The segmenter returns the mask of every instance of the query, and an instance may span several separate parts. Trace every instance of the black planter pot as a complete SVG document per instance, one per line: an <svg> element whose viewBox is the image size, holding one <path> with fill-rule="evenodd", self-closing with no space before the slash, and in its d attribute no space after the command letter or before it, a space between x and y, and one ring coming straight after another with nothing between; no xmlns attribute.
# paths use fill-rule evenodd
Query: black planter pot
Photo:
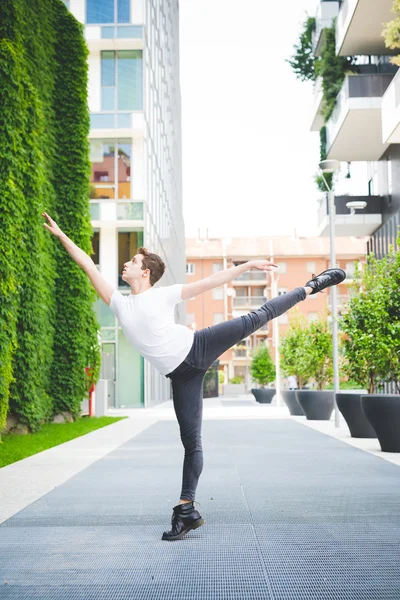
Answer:
<svg viewBox="0 0 400 600"><path fill-rule="evenodd" d="M334 408L334 391L321 391L299 390L296 393L296 397L306 416L307 420L330 420L330 418Z"/></svg>
<svg viewBox="0 0 400 600"><path fill-rule="evenodd" d="M362 408L366 417L375 431L379 441L382 451L389 452L400 452L400 395L381 394L361 395L361 402Z"/></svg>
<svg viewBox="0 0 400 600"><path fill-rule="evenodd" d="M272 400L276 392L275 388L262 388L256 389L254 388L250 390L253 394L257 402L262 403L271 403Z"/></svg>
<svg viewBox="0 0 400 600"><path fill-rule="evenodd" d="M338 407L348 426L352 437L357 438L375 438L377 437L376 433L368 420L365 416L361 404L361 398L362 394L342 393L338 393L336 399Z"/></svg>
<svg viewBox="0 0 400 600"><path fill-rule="evenodd" d="M304 412L297 399L295 390L281 391L282 397L289 410L290 415L297 416L304 416Z"/></svg>

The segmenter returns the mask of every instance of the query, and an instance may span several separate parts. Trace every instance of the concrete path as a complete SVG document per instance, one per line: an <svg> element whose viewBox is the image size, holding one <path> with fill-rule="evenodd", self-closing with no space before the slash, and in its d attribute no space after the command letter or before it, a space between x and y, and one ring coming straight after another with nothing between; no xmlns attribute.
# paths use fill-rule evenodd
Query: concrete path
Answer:
<svg viewBox="0 0 400 600"><path fill-rule="evenodd" d="M161 542L161 534L169 525L172 508L177 501L180 485L182 457L178 428L169 403L151 409L130 411L130 418L4 468L0 470L0 600L53 600L66 599L109 600L191 599L400 600L400 470L395 456L375 456L376 448L368 451L350 445L344 431L335 431L333 422L314 424L289 417L285 408L259 405L248 398L206 401L203 431L205 465L198 491L200 510L207 523L178 543Z"/></svg>

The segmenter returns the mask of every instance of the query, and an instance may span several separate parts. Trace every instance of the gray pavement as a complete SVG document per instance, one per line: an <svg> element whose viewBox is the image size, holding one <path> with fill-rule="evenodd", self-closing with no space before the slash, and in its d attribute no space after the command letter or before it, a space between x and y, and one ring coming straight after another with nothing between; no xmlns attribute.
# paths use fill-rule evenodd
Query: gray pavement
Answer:
<svg viewBox="0 0 400 600"><path fill-rule="evenodd" d="M207 402L203 432L205 463L197 498L206 524L178 543L161 542L161 534L169 525L172 509L177 500L180 486L182 453L177 426L169 404L153 409L131 412L131 418L97 432L58 447L58 451L74 458L75 469L61 476L57 484L38 487L35 500L25 497L25 508L18 508L0 524L0 600L114 600L191 599L396 600L400 600L400 468L392 463L287 416L279 407L260 406L245 399ZM26 460L0 470L0 488L7 480L11 488L27 470ZM39 478L50 459L53 470L56 456L46 451L32 458ZM10 508L12 499L4 494Z"/></svg>

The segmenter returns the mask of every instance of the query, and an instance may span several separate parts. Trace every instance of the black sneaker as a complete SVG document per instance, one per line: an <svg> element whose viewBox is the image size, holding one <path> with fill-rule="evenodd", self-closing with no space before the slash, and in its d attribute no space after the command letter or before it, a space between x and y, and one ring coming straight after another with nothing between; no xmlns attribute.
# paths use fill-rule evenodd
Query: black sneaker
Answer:
<svg viewBox="0 0 400 600"><path fill-rule="evenodd" d="M317 276L313 274L312 279L304 285L310 287L314 290L311 293L311 295L321 291L326 288L341 283L346 277L345 271L339 268L335 268L331 269L327 269Z"/></svg>
<svg viewBox="0 0 400 600"><path fill-rule="evenodd" d="M205 523L198 511L194 507L194 501L178 505L173 508L173 513L171 522L172 526L171 530L163 533L162 540L169 541L174 541L182 539L190 530L196 529Z"/></svg>

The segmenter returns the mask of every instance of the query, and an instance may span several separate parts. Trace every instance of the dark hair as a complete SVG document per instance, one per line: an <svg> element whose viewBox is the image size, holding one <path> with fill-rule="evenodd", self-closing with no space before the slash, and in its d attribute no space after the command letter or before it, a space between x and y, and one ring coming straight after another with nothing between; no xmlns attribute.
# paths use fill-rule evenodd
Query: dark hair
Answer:
<svg viewBox="0 0 400 600"><path fill-rule="evenodd" d="M162 259L156 254L150 252L144 247L140 247L137 251L138 254L142 254L144 257L142 261L142 270L149 269L150 271L150 285L152 286L161 278L165 271L166 266Z"/></svg>

